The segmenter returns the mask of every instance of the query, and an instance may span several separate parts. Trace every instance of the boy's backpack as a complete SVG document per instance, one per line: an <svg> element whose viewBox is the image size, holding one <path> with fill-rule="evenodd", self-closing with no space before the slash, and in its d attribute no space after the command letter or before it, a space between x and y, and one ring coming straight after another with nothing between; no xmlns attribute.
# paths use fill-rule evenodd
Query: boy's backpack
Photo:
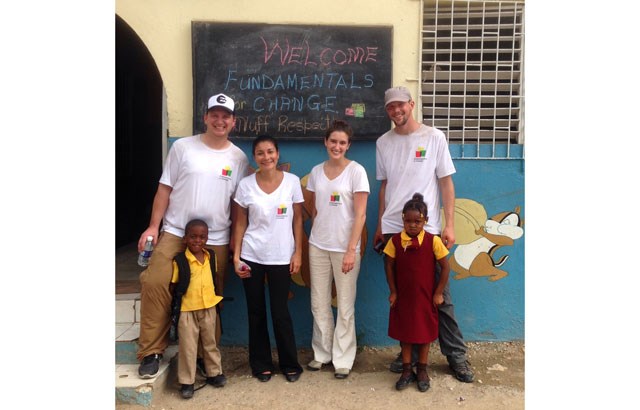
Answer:
<svg viewBox="0 0 640 410"><path fill-rule="evenodd" d="M169 333L170 340L174 342L178 340L178 324L180 313L182 298L188 289L191 273L189 263L185 253L183 252L177 254L174 258L178 266L178 281L174 289L171 307L171 325ZM213 250L208 250L210 257L210 264L214 286L216 293L220 290L217 285L216 273L216 257ZM216 306L216 310L219 316L220 311L219 304Z"/></svg>

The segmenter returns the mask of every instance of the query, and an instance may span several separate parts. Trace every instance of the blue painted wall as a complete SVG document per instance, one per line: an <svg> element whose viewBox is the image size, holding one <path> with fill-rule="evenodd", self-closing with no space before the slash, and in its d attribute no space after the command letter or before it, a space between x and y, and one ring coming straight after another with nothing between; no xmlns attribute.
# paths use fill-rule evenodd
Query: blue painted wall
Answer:
<svg viewBox="0 0 640 410"><path fill-rule="evenodd" d="M505 278L492 282L486 277L471 277L459 280L450 277L451 292L459 324L466 341L503 341L524 339L524 251L526 232L525 224L525 235L514 241L513 246L504 246L495 252L493 259L497 262L503 254L510 257L501 268L509 273ZM388 290L383 267L382 257L372 251L371 246L377 222L379 182L375 178L375 141L355 141L348 153L348 157L362 164L367 171L371 190L367 211L368 246L362 261L358 284L358 293L356 305L356 324L359 345L379 346L394 345L398 342L387 336L388 312ZM457 171L454 177L457 198L471 199L483 206L488 217L520 207L520 217L525 217L524 190L524 159L499 160L483 159L454 160ZM234 301L225 304L222 317L224 333L220 342L225 345L244 345L248 344L247 315L241 280L230 270L225 288L225 296L235 297ZM280 163L291 163L291 172L301 177L309 173L313 166L326 159L326 152L322 141L280 141ZM310 310L309 289L292 283L291 289L295 297L289 302L294 324L297 344L301 347L310 347L312 332L312 316ZM251 161L251 141L233 141L247 153ZM455 158L463 153L461 146L451 146L451 151ZM465 146L465 156L476 156L476 148ZM511 154L521 156L521 146L510 146ZM481 156L492 156L487 147L482 146ZM502 154L507 150L502 145L496 151Z"/></svg>

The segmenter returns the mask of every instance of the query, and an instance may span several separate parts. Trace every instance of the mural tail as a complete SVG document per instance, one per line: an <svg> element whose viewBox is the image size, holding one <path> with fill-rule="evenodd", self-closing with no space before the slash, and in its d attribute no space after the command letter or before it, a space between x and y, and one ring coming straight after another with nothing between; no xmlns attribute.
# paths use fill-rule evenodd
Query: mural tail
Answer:
<svg viewBox="0 0 640 410"><path fill-rule="evenodd" d="M496 267L500 267L508 260L509 256L510 255L503 255L498 262L493 265Z"/></svg>

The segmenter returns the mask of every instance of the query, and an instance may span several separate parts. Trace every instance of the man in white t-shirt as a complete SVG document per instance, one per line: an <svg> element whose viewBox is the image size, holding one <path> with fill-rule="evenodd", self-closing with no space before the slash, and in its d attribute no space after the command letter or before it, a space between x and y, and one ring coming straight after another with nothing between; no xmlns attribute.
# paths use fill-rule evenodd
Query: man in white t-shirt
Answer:
<svg viewBox="0 0 640 410"><path fill-rule="evenodd" d="M181 138L172 145L168 155L153 203L149 226L140 237L137 250L142 251L147 236L153 236L154 249L148 267L140 274L141 290L141 314L138 358L141 362L138 372L141 378L151 378L157 375L161 358L168 344L168 333L170 326L169 314L172 296L168 289L172 274L172 261L176 254L185 250L183 239L185 226L191 219L200 219L206 222L209 228L207 248L215 253L217 261L216 274L220 295L223 291L229 251L232 204L232 198L240 180L248 173L248 160L245 153L227 139L235 124L234 101L223 93L211 97L208 102L208 109L204 116L206 131L202 134Z"/></svg>
<svg viewBox="0 0 640 410"><path fill-rule="evenodd" d="M427 126L416 121L413 116L414 102L407 87L392 87L385 92L385 110L395 126L376 141L376 179L380 181L378 226L374 236L374 245L385 242L394 234L401 232L403 228L402 215L403 205L417 192L423 195L428 208L428 222L423 229L435 235L440 235L445 246L449 249L455 244L454 224L454 209L455 193L452 175L456 172L444 133L436 128ZM440 347L457 379L464 382L473 382L473 374L466 356L467 349L455 318L448 283L444 292L444 303L438 306L439 312L439 339ZM402 372L402 361L399 355L390 366L390 370L397 373ZM440 206L442 201L445 218L445 226L441 227ZM437 269L435 281L439 280L439 269Z"/></svg>

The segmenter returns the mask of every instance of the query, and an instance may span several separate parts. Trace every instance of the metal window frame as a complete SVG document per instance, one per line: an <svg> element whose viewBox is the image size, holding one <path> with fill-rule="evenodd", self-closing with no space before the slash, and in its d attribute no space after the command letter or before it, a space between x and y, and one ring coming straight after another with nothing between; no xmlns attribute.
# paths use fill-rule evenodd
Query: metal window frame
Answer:
<svg viewBox="0 0 640 410"><path fill-rule="evenodd" d="M421 5L421 43L419 53L420 86L419 117L423 123L434 126L445 132L452 148L452 157L460 159L503 159L524 158L524 0L422 0Z"/></svg>

